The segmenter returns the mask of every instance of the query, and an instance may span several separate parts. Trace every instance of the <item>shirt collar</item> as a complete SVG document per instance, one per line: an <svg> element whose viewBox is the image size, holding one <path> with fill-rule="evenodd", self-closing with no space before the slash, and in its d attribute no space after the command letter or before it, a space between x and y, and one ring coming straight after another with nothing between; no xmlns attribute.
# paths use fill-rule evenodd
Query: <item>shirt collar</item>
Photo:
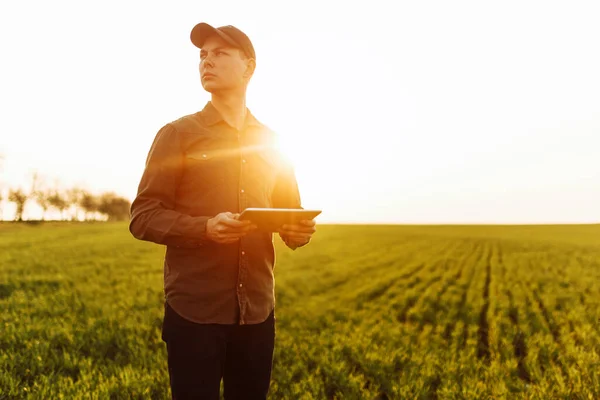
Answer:
<svg viewBox="0 0 600 400"><path fill-rule="evenodd" d="M216 124L222 121L225 122L221 115L218 111L209 100L201 112L203 118L207 125L211 126ZM246 119L244 124L244 128L250 126L262 126L260 122L256 119L249 109L246 109L247 113L246 115Z"/></svg>

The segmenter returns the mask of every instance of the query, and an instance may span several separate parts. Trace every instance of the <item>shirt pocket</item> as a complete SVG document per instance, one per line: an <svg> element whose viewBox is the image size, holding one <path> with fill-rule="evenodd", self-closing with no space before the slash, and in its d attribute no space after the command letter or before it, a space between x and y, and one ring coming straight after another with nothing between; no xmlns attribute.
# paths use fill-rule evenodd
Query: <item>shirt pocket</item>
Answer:
<svg viewBox="0 0 600 400"><path fill-rule="evenodd" d="M205 150L196 150L188 152L185 157L186 167L186 173L189 182L193 183L198 189L205 191L209 191L223 185L225 181L225 159L220 155L218 150L211 149Z"/></svg>

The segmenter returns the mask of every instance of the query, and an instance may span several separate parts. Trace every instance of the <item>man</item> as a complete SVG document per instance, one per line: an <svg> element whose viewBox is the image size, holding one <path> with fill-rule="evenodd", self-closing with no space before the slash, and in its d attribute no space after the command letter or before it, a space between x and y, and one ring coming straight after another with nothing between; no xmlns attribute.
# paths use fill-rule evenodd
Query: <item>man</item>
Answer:
<svg viewBox="0 0 600 400"><path fill-rule="evenodd" d="M273 266L275 259L272 234L258 231L252 223L237 219L243 209L250 207L302 208L294 170L276 150L274 134L258 121L246 107L246 88L256 68L256 55L250 39L233 25L216 28L201 22L191 30L191 42L200 49L199 71L203 88L211 94L211 99L201 111L167 124L158 132L149 152L137 196L132 205L130 231L136 238L166 245L164 268L165 312L162 337L167 346L171 390L174 399L218 399L221 379L223 379L225 399L265 399L269 388L275 335ZM283 226L278 232L288 247L295 249L308 243L316 228L312 219L299 224Z"/></svg>

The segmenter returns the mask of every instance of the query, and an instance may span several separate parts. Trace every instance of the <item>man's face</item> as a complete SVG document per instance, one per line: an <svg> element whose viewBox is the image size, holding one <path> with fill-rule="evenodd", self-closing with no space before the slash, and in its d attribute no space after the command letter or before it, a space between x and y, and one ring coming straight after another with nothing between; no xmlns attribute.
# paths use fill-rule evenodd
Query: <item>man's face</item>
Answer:
<svg viewBox="0 0 600 400"><path fill-rule="evenodd" d="M202 86L208 92L213 93L225 90L233 90L245 88L254 70L254 60L247 58L241 50L233 47L222 39L217 35L213 35L206 40L200 52L200 61L199 68Z"/></svg>

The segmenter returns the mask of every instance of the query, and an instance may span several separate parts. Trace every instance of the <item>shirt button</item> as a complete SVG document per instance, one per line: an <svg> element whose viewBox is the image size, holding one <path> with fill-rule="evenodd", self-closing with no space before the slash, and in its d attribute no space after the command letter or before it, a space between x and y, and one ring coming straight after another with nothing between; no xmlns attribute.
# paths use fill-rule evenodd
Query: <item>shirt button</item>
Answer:
<svg viewBox="0 0 600 400"><path fill-rule="evenodd" d="M244 255L245 255L245 251L241 251L241 254Z"/></svg>
<svg viewBox="0 0 600 400"><path fill-rule="evenodd" d="M240 283L239 286L240 287L242 287L244 285Z"/></svg>
<svg viewBox="0 0 600 400"><path fill-rule="evenodd" d="M241 193L244 193L244 189L241 189Z"/></svg>
<svg viewBox="0 0 600 400"><path fill-rule="evenodd" d="M202 157L205 158L208 156L206 154L202 154Z"/></svg>
<svg viewBox="0 0 600 400"><path fill-rule="evenodd" d="M242 163L246 163L246 160L244 159L242 159Z"/></svg>

